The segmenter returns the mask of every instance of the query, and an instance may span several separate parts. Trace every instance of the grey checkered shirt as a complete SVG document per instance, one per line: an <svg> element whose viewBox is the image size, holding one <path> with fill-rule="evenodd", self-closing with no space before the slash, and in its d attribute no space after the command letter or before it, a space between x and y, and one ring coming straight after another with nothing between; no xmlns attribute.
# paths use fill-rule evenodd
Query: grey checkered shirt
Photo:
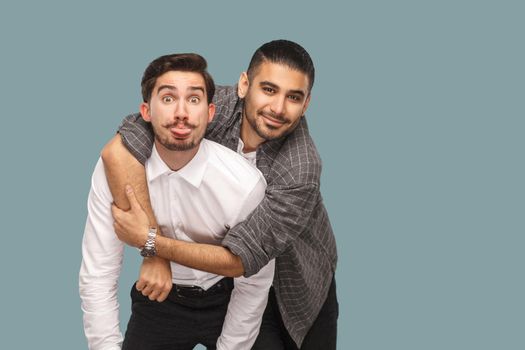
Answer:
<svg viewBox="0 0 525 350"><path fill-rule="evenodd" d="M316 318L326 298L335 271L337 259L336 242L320 192L321 160L308 130L306 121L303 117L297 128L286 137L266 142L258 147L256 155L257 164L268 184L264 199L245 221L230 229L222 243L242 259L247 277L256 273L272 259L276 258L276 270L273 285L279 307L285 326L293 339L299 346ZM214 100L216 112L213 122L208 126L206 138L224 145L236 152L239 140L243 101L237 97L236 87L218 87ZM125 118L119 130L125 145L140 162L144 163L151 153L153 138L151 126L143 121L138 113Z"/></svg>

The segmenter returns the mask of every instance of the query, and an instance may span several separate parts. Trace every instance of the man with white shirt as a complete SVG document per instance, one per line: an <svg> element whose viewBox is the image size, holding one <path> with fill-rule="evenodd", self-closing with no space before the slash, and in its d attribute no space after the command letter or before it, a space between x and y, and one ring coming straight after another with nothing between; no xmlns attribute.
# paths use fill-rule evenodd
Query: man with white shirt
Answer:
<svg viewBox="0 0 525 350"><path fill-rule="evenodd" d="M156 255L156 239L163 240L162 248L167 240L193 242L218 245L229 228L244 220L264 197L266 183L261 173L238 154L216 143L203 139L207 125L214 116L215 106L211 103L215 89L212 78L206 71L206 61L197 54L175 54L160 57L152 62L145 71L142 81L143 102L140 107L142 118L151 124L155 137L154 150L145 164L148 187L157 221L163 236L157 236L155 227L151 228L146 242L142 242L141 256L152 257ZM121 349L155 349L159 348L190 349L200 343L211 349L250 349L256 339L274 275L274 260L250 278L238 277L233 279L171 263L173 288L164 302L152 301L132 287L132 313L123 344L118 318L117 284L122 262L124 245L115 235L112 214L112 197L102 163L99 159L94 172L88 202L88 213L82 249L83 257L79 280L80 293L84 315L84 328L90 349ZM132 192L129 194L132 215L142 211ZM141 218L147 223L145 214Z"/></svg>

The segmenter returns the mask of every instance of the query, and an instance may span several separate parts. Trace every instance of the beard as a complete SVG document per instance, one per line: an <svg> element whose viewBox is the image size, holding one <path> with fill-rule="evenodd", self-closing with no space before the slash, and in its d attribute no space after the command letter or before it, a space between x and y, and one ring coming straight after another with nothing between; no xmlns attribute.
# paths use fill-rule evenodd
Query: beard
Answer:
<svg viewBox="0 0 525 350"><path fill-rule="evenodd" d="M269 141L283 137L291 133L295 129L299 122L299 118L294 125L290 120L286 118L281 115L277 115L270 112L266 112L262 110L256 110L253 115L250 114L246 106L247 105L246 100L243 109L243 114L253 130L257 133L258 136L267 141ZM274 119L284 123L281 127L274 127L270 125L265 124L263 120L263 114L273 119ZM284 128L284 130L279 131L280 128Z"/></svg>
<svg viewBox="0 0 525 350"><path fill-rule="evenodd" d="M169 136L165 136L153 125L153 127L155 138L159 143L167 149L171 151L187 151L192 149L198 146L202 140L204 136L204 132L200 135L196 135L193 137L186 140L177 140L173 141ZM169 135L169 129L178 125L171 123L173 124L161 125L162 131L167 130L168 134ZM185 122L185 127L195 130L196 126Z"/></svg>

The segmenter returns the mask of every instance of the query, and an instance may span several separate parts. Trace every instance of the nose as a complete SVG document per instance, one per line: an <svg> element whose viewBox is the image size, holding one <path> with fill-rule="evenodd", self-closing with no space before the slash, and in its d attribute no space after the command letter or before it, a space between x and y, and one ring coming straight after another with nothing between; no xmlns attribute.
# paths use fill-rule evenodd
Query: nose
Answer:
<svg viewBox="0 0 525 350"><path fill-rule="evenodd" d="M274 98L270 106L271 111L276 115L280 116L284 114L285 104L285 96L274 96Z"/></svg>
<svg viewBox="0 0 525 350"><path fill-rule="evenodd" d="M182 98L177 104L175 109L174 112L174 119L184 121L188 119L188 110L186 104L186 103Z"/></svg>

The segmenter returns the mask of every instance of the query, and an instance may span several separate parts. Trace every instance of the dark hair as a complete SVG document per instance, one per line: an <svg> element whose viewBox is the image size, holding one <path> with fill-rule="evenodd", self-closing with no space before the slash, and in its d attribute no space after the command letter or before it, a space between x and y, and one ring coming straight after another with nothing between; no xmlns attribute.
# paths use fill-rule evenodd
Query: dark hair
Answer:
<svg viewBox="0 0 525 350"><path fill-rule="evenodd" d="M150 63L144 72L141 83L143 101L149 103L157 78L169 71L179 71L200 73L204 79L208 103L212 102L215 91L215 85L213 79L206 69L207 67L207 62L202 56L192 53L184 53L180 54L173 54L161 56Z"/></svg>
<svg viewBox="0 0 525 350"><path fill-rule="evenodd" d="M299 71L307 75L309 83L309 87L308 90L310 91L313 85L315 76L315 69L311 58L307 51L303 47L296 43L288 40L275 40L264 44L256 50L251 59L247 73L250 80L255 76L259 67L263 62L268 61L272 63L282 64Z"/></svg>

